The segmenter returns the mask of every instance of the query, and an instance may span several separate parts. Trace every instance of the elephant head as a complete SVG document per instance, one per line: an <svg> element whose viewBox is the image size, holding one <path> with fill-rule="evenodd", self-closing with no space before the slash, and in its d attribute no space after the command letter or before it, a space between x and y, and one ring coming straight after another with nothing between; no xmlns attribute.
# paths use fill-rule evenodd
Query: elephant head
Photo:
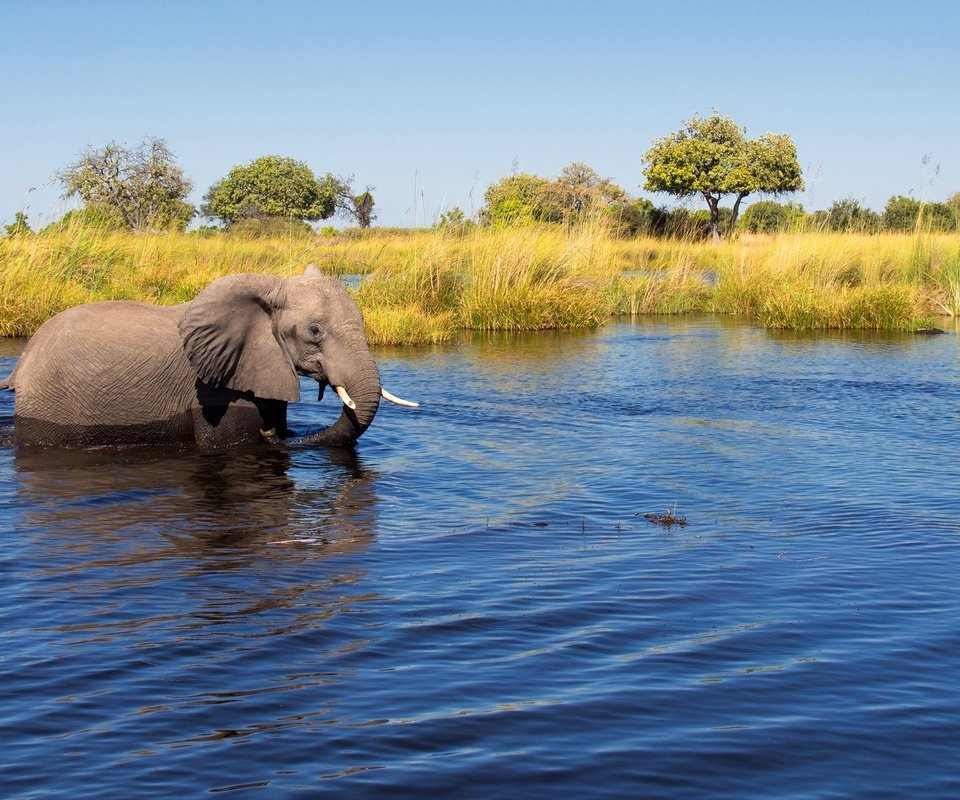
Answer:
<svg viewBox="0 0 960 800"><path fill-rule="evenodd" d="M377 367L368 349L360 309L339 281L321 274L313 265L302 275L283 280L273 276L247 274L228 276L214 281L187 305L178 325L187 357L202 381L210 386L231 389L269 400L298 401L300 396L298 374L310 377L319 382L321 399L326 385L334 387L344 404L336 423L309 438L309 442L339 446L352 444L371 423L377 411L382 391Z"/></svg>

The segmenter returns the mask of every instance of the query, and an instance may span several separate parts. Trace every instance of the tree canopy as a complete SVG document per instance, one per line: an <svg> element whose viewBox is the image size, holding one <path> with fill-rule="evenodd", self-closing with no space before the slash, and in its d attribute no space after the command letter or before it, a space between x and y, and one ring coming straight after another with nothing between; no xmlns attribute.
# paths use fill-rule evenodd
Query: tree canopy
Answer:
<svg viewBox="0 0 960 800"><path fill-rule="evenodd" d="M101 209L104 214L115 217L125 226L135 230L162 229L184 229L195 213L195 208L184 200L193 186L174 163L174 157L164 138L146 137L138 146L128 147L113 141L99 149L88 147L79 160L56 173L54 177L65 185L65 197L79 196L88 206Z"/></svg>
<svg viewBox="0 0 960 800"><path fill-rule="evenodd" d="M228 225L245 218L274 217L311 221L329 218L336 211L339 183L330 173L319 180L305 163L286 157L270 155L258 158L248 164L232 168L226 177L211 186L204 198L201 213L206 217L219 219Z"/></svg>
<svg viewBox="0 0 960 800"><path fill-rule="evenodd" d="M564 167L557 179L550 179L527 173L516 173L505 177L488 187L484 195L485 207L482 212L483 220L491 224L522 222L573 222L591 213L599 212L613 204L627 202L627 194L622 188L581 162L574 162Z"/></svg>
<svg viewBox="0 0 960 800"><path fill-rule="evenodd" d="M883 217L884 227L889 230L901 232L913 232L919 229L938 231L956 231L960 220L960 208L947 202L941 203L936 202L926 203L914 198L898 195L890 198L885 207Z"/></svg>
<svg viewBox="0 0 960 800"><path fill-rule="evenodd" d="M731 230L736 221L742 200L752 193L779 194L801 190L804 184L794 144L788 135L768 133L753 140L745 138L745 132L730 119L716 114L704 119L694 115L678 132L655 140L643 156L646 178L644 189L669 193L679 198L701 195L707 203L710 214L710 229L714 239L720 236L720 201L724 195L735 195L730 222Z"/></svg>

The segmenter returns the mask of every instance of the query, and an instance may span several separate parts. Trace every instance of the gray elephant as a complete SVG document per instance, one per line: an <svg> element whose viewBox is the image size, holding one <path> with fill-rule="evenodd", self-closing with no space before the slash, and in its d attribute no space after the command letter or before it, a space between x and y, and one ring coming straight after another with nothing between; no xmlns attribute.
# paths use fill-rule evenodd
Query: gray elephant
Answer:
<svg viewBox="0 0 960 800"><path fill-rule="evenodd" d="M303 275L287 279L253 274L227 276L214 281L189 302L165 308L135 301L96 302L67 310L46 321L28 343L11 375L0 386L15 391L14 441L19 444L78 446L109 444L152 444L193 441L205 448L219 449L240 444L284 439L292 433L287 427L287 404L300 398L299 374L318 380L321 399L326 386L333 386L343 403L341 415L331 426L302 440L329 446L351 446L373 421L381 396L408 406L381 388L377 367L368 349L360 309L338 280L323 276L312 264Z"/></svg>

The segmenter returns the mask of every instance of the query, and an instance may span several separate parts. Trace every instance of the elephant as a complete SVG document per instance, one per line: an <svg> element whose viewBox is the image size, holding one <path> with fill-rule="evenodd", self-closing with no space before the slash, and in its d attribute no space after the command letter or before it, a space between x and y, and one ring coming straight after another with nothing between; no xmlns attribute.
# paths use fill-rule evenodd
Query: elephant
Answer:
<svg viewBox="0 0 960 800"><path fill-rule="evenodd" d="M72 447L193 442L205 449L222 449L265 441L275 445L295 434L287 428L287 403L300 400L299 374L318 381L320 400L329 384L343 402L340 416L331 426L297 441L337 447L353 445L373 421L381 398L414 407L381 388L378 369L368 349L361 310L340 282L310 264L303 274L285 279L259 274L232 274L213 281L190 302L166 307L126 300L95 302L68 309L47 320L30 340L11 374L0 382L0 388L15 391L13 443Z"/></svg>

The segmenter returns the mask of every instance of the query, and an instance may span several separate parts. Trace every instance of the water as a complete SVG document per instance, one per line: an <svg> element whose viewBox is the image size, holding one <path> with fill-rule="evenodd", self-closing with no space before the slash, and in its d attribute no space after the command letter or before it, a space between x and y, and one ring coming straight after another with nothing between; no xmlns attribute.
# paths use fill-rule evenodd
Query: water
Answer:
<svg viewBox="0 0 960 800"><path fill-rule="evenodd" d="M947 798L960 796L960 497L955 466L960 370L957 336L779 336L721 319L611 324L596 332L490 336L457 346L379 352L385 386L424 405L416 412L385 406L354 454L305 449L206 455L176 449L74 452L0 450L0 653L0 796L14 798L318 797L599 798ZM329 402L295 407L291 426L308 432L337 413ZM642 517L669 511L687 518L686 526L661 527ZM0 392L0 425L11 422L13 396ZM5 345L0 373L12 365L17 348Z"/></svg>

